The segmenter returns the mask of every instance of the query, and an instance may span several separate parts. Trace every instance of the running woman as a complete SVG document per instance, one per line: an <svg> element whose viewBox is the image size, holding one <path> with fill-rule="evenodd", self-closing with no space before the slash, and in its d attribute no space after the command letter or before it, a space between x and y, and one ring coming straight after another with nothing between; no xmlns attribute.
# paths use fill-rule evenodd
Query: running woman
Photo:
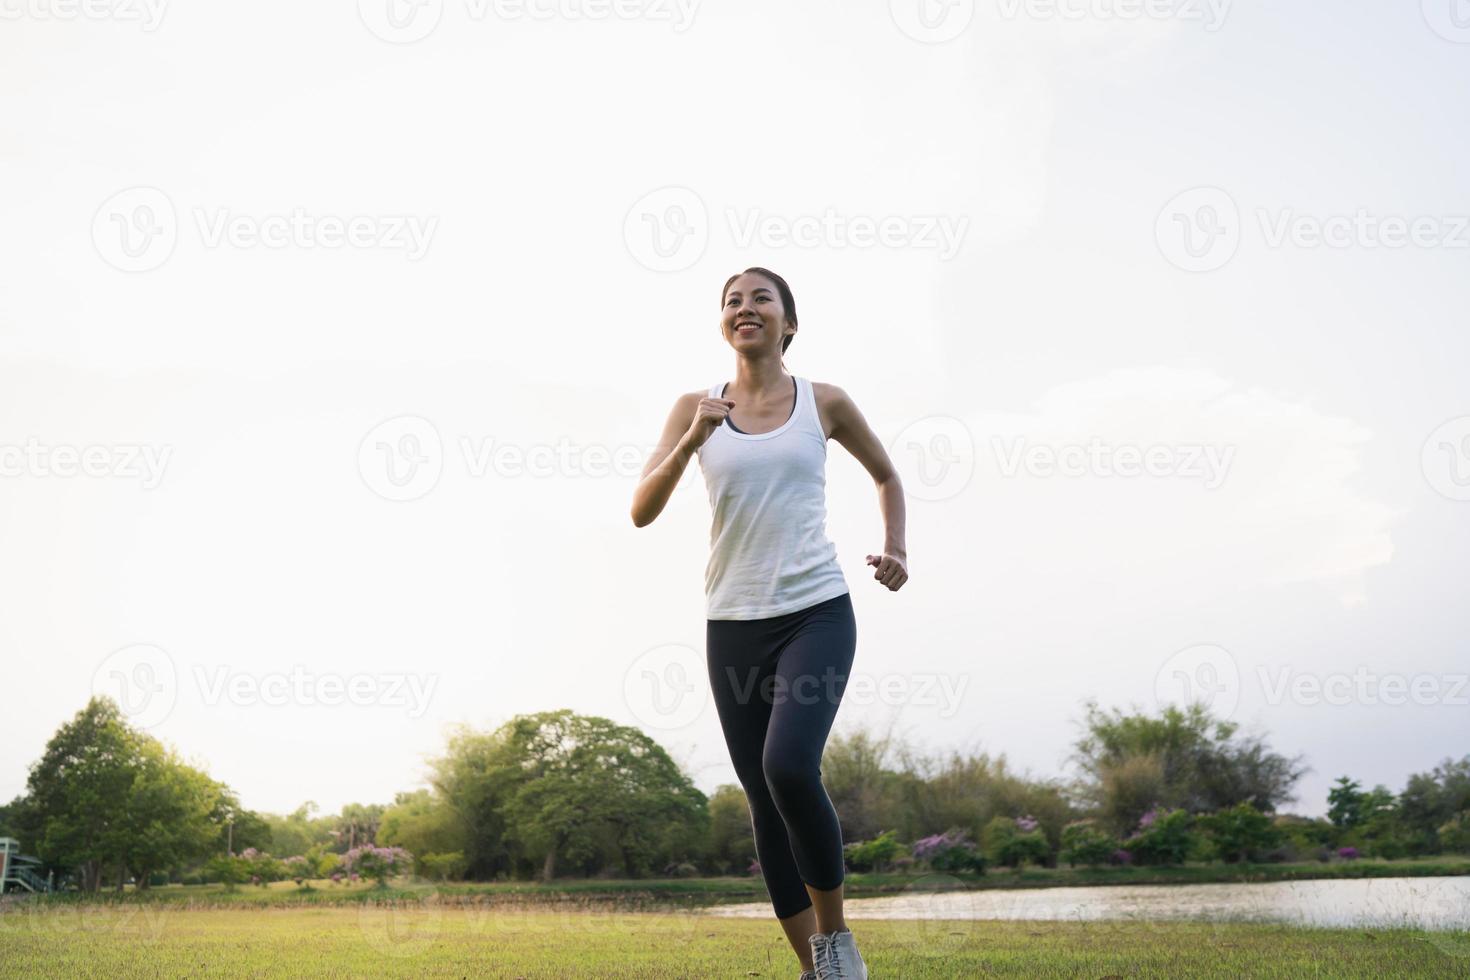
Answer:
<svg viewBox="0 0 1470 980"><path fill-rule="evenodd" d="M679 396L635 491L631 519L640 528L656 520L695 453L707 484L712 510L711 551L706 570L707 663L712 692L733 766L748 798L758 863L776 915L801 964L803 980L865 980L868 974L843 916L843 842L837 814L821 782L820 761L855 655L856 625L847 583L825 530L825 467L828 439L835 439L860 462L876 482L886 536L882 554L866 556L877 582L894 592L907 581L903 488L886 450L842 388L787 374L782 357L798 330L795 300L784 278L758 266L728 279L722 292L721 334L736 353L735 380Z"/></svg>

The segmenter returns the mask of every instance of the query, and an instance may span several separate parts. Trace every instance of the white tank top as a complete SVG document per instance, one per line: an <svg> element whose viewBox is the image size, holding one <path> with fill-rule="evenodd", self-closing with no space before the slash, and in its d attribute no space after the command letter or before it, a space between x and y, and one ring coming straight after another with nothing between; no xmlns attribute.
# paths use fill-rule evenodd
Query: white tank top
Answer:
<svg viewBox="0 0 1470 980"><path fill-rule="evenodd" d="M781 616L849 592L834 546L825 535L825 466L828 442L821 425L811 384L806 378L797 378L794 410L783 425L771 431L754 434L739 432L726 419L697 451L712 507L711 551L706 570L707 619L715 620L748 620ZM708 397L723 398L724 382L710 387Z"/></svg>

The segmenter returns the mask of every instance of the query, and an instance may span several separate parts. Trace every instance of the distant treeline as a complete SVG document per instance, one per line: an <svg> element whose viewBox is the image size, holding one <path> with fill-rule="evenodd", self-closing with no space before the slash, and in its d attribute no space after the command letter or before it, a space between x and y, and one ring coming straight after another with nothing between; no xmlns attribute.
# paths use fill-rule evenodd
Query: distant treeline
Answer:
<svg viewBox="0 0 1470 980"><path fill-rule="evenodd" d="M230 788L184 762L175 750L129 725L113 701L97 697L55 734L30 772L26 793L0 809L0 836L16 837L64 882L87 891L109 886L323 877L352 872L380 878L409 869L428 878L485 880L749 873L756 869L748 809L740 786L723 785L707 798L656 742L637 729L565 710L518 716L490 732L460 727L428 769L428 788L399 794L391 804L351 804L335 815L319 815L311 802L284 816L247 810ZM1288 758L1197 704L1148 714L1086 705L1069 778L1037 778L1010 770L1004 757L977 752L922 753L892 736L860 732L831 738L822 762L823 780L841 816L849 869L983 872L988 866L1326 860L1470 853L1470 756L1410 777L1402 792L1363 788L1345 775L1333 789L1326 820L1279 814L1305 770L1301 758Z"/></svg>

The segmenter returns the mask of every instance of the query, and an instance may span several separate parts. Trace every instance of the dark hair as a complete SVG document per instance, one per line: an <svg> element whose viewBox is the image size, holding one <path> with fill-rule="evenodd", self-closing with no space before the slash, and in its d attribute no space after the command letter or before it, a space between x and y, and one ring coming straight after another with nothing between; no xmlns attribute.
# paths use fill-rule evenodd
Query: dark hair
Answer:
<svg viewBox="0 0 1470 980"><path fill-rule="evenodd" d="M722 311L730 287L739 276L747 274L757 274L768 278L775 284L787 316L793 325L798 324L794 297L786 280L779 275L763 267L750 267L729 278L722 289L721 307ZM783 338L781 351L783 356L795 335L787 335Z"/></svg>

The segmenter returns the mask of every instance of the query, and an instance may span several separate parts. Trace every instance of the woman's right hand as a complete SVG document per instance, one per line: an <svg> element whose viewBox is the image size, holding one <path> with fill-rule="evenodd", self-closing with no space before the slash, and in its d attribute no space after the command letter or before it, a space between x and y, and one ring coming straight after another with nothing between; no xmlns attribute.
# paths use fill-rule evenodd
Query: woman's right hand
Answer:
<svg viewBox="0 0 1470 980"><path fill-rule="evenodd" d="M685 440L690 449L696 449L703 445L728 416L735 403L729 399L704 397L700 401L690 426L685 435Z"/></svg>

